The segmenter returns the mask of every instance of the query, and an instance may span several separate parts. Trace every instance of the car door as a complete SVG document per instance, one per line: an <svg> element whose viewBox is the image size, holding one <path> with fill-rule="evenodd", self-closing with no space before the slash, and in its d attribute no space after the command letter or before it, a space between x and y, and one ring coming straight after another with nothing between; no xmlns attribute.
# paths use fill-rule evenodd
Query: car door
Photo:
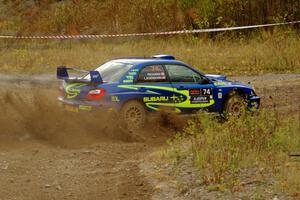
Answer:
<svg viewBox="0 0 300 200"><path fill-rule="evenodd" d="M163 65L147 65L142 68L139 73L135 82L134 87L136 87L138 91L140 98L149 110L160 110L164 109L167 110L174 109L174 103L172 99L173 94L174 90L168 78L167 74Z"/></svg>
<svg viewBox="0 0 300 200"><path fill-rule="evenodd" d="M210 110L215 106L214 96L215 93L214 86L210 80L201 74L194 70L186 66L182 65L174 65L166 64L165 67L169 78L174 89L174 95L175 93L174 102L174 106L176 110L183 113L188 112L195 112L201 109L205 109Z"/></svg>

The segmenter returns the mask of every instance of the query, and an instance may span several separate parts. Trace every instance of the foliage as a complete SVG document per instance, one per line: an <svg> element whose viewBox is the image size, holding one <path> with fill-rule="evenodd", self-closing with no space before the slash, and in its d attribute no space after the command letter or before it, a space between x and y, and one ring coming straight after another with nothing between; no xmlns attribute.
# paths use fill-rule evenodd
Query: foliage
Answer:
<svg viewBox="0 0 300 200"><path fill-rule="evenodd" d="M15 34L71 34L96 33L100 34L111 33L121 33L170 30L186 28L222 27L236 25L245 25L287 21L300 20L300 2L296 0L253 1L249 0L125 0L121 1L115 0L44 0L40 1L32 0L25 1L17 0L0 0L0 32L9 34L12 30Z"/></svg>
<svg viewBox="0 0 300 200"><path fill-rule="evenodd" d="M159 54L167 54L174 55L177 59L182 60L187 63L205 73L212 73L225 74L230 76L269 73L299 73L300 67L299 53L300 51L299 36L290 31L278 31L275 33L264 32L260 35L244 38L244 36L232 38L229 36L219 38L214 40L208 40L190 36L161 38L157 37L147 39L143 38L134 39L124 38L126 39L84 40L40 41L42 40L28 41L18 41L0 40L0 72L44 73L55 73L56 67L60 65L75 66L85 69L93 69L109 59L117 57L136 56L149 56Z"/></svg>
<svg viewBox="0 0 300 200"><path fill-rule="evenodd" d="M199 176L203 183L208 185L210 188L221 187L232 188L240 184L243 176L248 175L246 170L255 171L254 175L263 174L276 175L281 185L286 186L283 190L287 189L300 192L300 182L292 178L295 174L295 170L286 171L288 160L288 153L296 150L300 148L299 125L297 120L290 118L283 120L281 115L264 110L253 116L247 116L241 119L230 119L222 124L213 118L216 117L203 113L199 113L197 117L189 122L189 125L181 132L176 135L172 141L169 141L169 147L163 155L166 157L172 158L178 163L184 162L187 157L191 155L195 165L199 171ZM295 166L287 166L291 169L295 169ZM293 187L287 187L293 184Z"/></svg>

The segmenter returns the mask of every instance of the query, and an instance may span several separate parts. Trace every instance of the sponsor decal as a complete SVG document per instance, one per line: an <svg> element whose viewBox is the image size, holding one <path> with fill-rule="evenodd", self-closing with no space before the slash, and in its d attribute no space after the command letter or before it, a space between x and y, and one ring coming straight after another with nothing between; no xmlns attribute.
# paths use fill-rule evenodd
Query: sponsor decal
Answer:
<svg viewBox="0 0 300 200"><path fill-rule="evenodd" d="M161 96L157 97L144 97L143 100L145 102L165 102L169 101L169 97L167 96Z"/></svg>
<svg viewBox="0 0 300 200"><path fill-rule="evenodd" d="M135 78L133 77L134 76L128 75L124 77L128 80L133 80Z"/></svg>
<svg viewBox="0 0 300 200"><path fill-rule="evenodd" d="M138 78L140 78L146 82L153 81L153 80L158 81L165 81L166 79L166 75L164 70L162 66L160 65L152 65L148 66L143 69L142 70L139 76L141 76Z"/></svg>
<svg viewBox="0 0 300 200"><path fill-rule="evenodd" d="M138 73L136 72L128 72L128 75L133 76L134 76Z"/></svg>
<svg viewBox="0 0 300 200"><path fill-rule="evenodd" d="M123 82L124 83L133 83L136 75L137 75L138 69L131 69L127 74L124 79Z"/></svg>
<svg viewBox="0 0 300 200"><path fill-rule="evenodd" d="M184 101L185 99L183 95L178 96L174 94L172 94L174 95L169 98L172 99L173 102L176 103L180 103Z"/></svg>
<svg viewBox="0 0 300 200"><path fill-rule="evenodd" d="M201 89L190 89L189 91L189 95L200 95L201 93Z"/></svg>
<svg viewBox="0 0 300 200"><path fill-rule="evenodd" d="M87 111L91 111L92 110L92 106L83 105L79 105L79 109L82 110Z"/></svg>
<svg viewBox="0 0 300 200"><path fill-rule="evenodd" d="M92 76L93 79L96 79L100 76L97 74L93 75Z"/></svg>
<svg viewBox="0 0 300 200"><path fill-rule="evenodd" d="M69 105L64 105L65 110L71 112L77 112L75 113L79 112L79 111L78 107Z"/></svg>
<svg viewBox="0 0 300 200"><path fill-rule="evenodd" d="M125 80L127 79L123 80L123 83L133 83L133 80Z"/></svg>
<svg viewBox="0 0 300 200"><path fill-rule="evenodd" d="M218 94L218 98L221 99L222 99L223 95L222 97L222 92L219 92Z"/></svg>
<svg viewBox="0 0 300 200"><path fill-rule="evenodd" d="M209 103L210 99L210 97L208 96L192 96L191 95L190 100L192 104L203 103Z"/></svg>
<svg viewBox="0 0 300 200"><path fill-rule="evenodd" d="M146 73L146 74L144 78L144 80L165 80L166 78L165 73L163 72L150 72Z"/></svg>
<svg viewBox="0 0 300 200"><path fill-rule="evenodd" d="M119 97L117 96L112 96L111 98L112 102L120 102Z"/></svg>
<svg viewBox="0 0 300 200"><path fill-rule="evenodd" d="M68 99L72 99L76 97L77 97L81 90L80 89L80 88L85 86L88 84L82 83L76 83L68 85L65 89L67 96Z"/></svg>
<svg viewBox="0 0 300 200"><path fill-rule="evenodd" d="M202 88L198 89L199 88L195 89L190 89L189 91L190 99L190 103L192 104L209 103L212 98L212 89L210 88Z"/></svg>
<svg viewBox="0 0 300 200"><path fill-rule="evenodd" d="M172 96L156 96L144 97L144 101L146 106L151 109L154 110L159 110L161 105L162 106L173 107L175 106L176 112L181 112L182 107L183 108L193 109L200 108L205 108L210 106L214 104L215 102L213 98L211 96L213 95L207 95L210 99L208 103L203 102L199 103L193 103L191 102L189 97L190 95L189 90L177 91L175 93L174 88L170 87L157 86L149 85L120 85L117 87L122 88L124 88L134 90L136 91L140 88L147 88L148 93L150 90L155 93L158 89L160 94L164 92L162 91L164 91L174 92L173 94ZM209 91L205 93L212 93L212 89L210 88L205 88L210 90ZM200 100L204 101L204 99L197 99ZM197 100L196 98L195 101Z"/></svg>
<svg viewBox="0 0 300 200"><path fill-rule="evenodd" d="M218 82L214 82L214 85L217 86L226 86L228 84L224 82L216 81Z"/></svg>

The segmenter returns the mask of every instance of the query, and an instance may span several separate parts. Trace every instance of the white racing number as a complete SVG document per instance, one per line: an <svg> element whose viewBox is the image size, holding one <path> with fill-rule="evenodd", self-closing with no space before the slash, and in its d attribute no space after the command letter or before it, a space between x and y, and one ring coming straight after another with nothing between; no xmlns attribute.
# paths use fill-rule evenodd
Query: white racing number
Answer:
<svg viewBox="0 0 300 200"><path fill-rule="evenodd" d="M205 88L201 91L203 91L203 95L211 95L211 88Z"/></svg>

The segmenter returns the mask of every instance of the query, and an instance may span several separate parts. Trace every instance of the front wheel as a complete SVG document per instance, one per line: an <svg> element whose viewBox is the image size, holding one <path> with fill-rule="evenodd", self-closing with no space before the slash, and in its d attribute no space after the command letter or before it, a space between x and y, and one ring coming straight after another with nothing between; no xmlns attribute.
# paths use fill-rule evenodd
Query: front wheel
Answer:
<svg viewBox="0 0 300 200"><path fill-rule="evenodd" d="M239 118L244 117L246 114L247 107L245 99L241 96L236 94L234 95L229 97L229 98L225 103L223 113L226 119L227 118L232 117Z"/></svg>
<svg viewBox="0 0 300 200"><path fill-rule="evenodd" d="M125 104L121 110L121 116L125 123L128 130L132 131L142 128L146 121L146 111L143 104L137 101L130 101L126 103Z"/></svg>

